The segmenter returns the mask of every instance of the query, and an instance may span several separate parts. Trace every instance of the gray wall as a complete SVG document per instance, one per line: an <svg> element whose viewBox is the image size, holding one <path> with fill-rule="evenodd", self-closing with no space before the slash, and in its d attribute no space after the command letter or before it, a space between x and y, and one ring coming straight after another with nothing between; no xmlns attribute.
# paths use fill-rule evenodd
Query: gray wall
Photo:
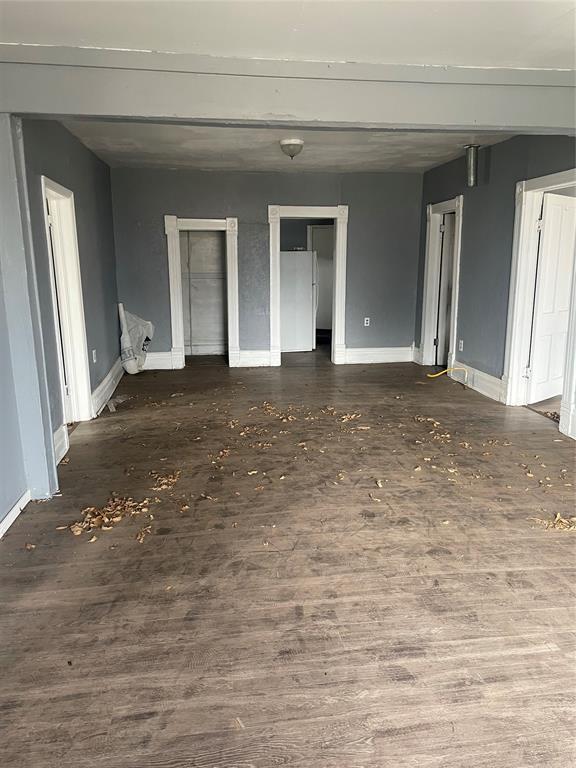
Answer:
<svg viewBox="0 0 576 768"><path fill-rule="evenodd" d="M23 120L25 158L33 242L50 399L52 421L55 429L63 422L59 392L56 344L50 288L49 263L45 236L41 179L42 174L71 190L74 194L90 371L92 390L102 381L119 355L119 332L117 314L117 293L109 167L87 149L61 125L53 121ZM96 349L97 361L92 363L92 349Z"/></svg>
<svg viewBox="0 0 576 768"><path fill-rule="evenodd" d="M4 300L4 287L0 273L0 359L2 363L0 367L0 520L5 516L26 490L27 486L18 419L13 372L9 342L8 328Z"/></svg>
<svg viewBox="0 0 576 768"><path fill-rule="evenodd" d="M459 194L464 194L460 290L457 338L464 340L464 351L458 353L458 360L494 376L501 377L503 372L515 207L515 185L519 181L565 170L576 166L574 138L563 136L521 136L481 150L479 161L479 185L469 190L465 184L465 160L461 158L433 169L424 174L421 221L420 256L418 283L418 307L415 330L416 343L420 343L423 276L424 272L426 225L426 205L449 199Z"/></svg>
<svg viewBox="0 0 576 768"><path fill-rule="evenodd" d="M166 241L163 220L165 214L196 218L222 218L235 215L239 221L240 348L245 349L265 349L269 347L269 246L268 205L349 205L349 217L346 342L351 347L409 346L413 340L422 177L418 174L304 174L196 172L143 169L112 169L112 183L119 300L124 301L128 309L154 322L157 330L150 351L167 351L171 345ZM363 326L364 315L373 318L369 329Z"/></svg>

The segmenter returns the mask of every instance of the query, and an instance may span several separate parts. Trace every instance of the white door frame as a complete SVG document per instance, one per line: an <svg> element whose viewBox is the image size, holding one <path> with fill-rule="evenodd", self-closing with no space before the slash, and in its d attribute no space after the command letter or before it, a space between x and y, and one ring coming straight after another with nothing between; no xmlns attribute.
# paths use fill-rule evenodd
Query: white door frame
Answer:
<svg viewBox="0 0 576 768"><path fill-rule="evenodd" d="M544 193L576 186L576 168L562 172L519 182L516 186L516 204L508 312L504 372L503 377L506 405L526 405L528 401L529 365L530 342L539 241L539 223ZM576 383L576 276L573 276L563 394L561 412L560 431L576 437L576 404L573 399Z"/></svg>
<svg viewBox="0 0 576 768"><path fill-rule="evenodd" d="M335 225L334 279L333 290L333 318L331 360L335 364L346 363L345 329L346 315L346 273L348 205L330 206L281 206L271 205L267 208L270 231L270 365L281 366L280 319L280 223L282 218L301 219L334 219Z"/></svg>
<svg viewBox="0 0 576 768"><path fill-rule="evenodd" d="M41 175L42 196L48 257L53 251L55 282L51 272L51 286L53 302L58 301L62 339L62 353L69 381L69 393L68 410L63 402L64 418L74 422L90 420L95 416L92 400L80 263L73 192L46 177ZM55 432L63 425L52 425ZM47 209L46 198L50 204L50 214ZM52 233L53 250L51 246L50 229Z"/></svg>
<svg viewBox="0 0 576 768"><path fill-rule="evenodd" d="M463 203L463 194L452 199L427 206L427 221L421 334L419 363L423 365L434 365L436 360L434 341L436 337L439 293L438 289L440 277L442 238L441 226L444 214L455 213L452 295L450 317L450 338L448 356L448 367L452 366L456 357L456 336L458 309Z"/></svg>
<svg viewBox="0 0 576 768"><path fill-rule="evenodd" d="M227 292L228 358L230 366L237 366L239 362L239 305L238 282L238 218L207 219L179 218L173 215L165 215L164 220L167 239L171 321L172 346L171 350L172 368L184 368L185 361L180 244L179 232L184 231L224 231L226 235L226 274Z"/></svg>

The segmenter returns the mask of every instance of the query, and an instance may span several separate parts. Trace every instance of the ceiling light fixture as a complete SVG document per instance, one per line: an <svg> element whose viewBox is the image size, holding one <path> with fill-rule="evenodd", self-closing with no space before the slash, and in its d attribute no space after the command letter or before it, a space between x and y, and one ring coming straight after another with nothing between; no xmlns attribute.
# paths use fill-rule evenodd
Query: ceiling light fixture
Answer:
<svg viewBox="0 0 576 768"><path fill-rule="evenodd" d="M294 138L280 140L280 145L282 152L288 156L292 159L302 151L304 145L304 141L302 139Z"/></svg>

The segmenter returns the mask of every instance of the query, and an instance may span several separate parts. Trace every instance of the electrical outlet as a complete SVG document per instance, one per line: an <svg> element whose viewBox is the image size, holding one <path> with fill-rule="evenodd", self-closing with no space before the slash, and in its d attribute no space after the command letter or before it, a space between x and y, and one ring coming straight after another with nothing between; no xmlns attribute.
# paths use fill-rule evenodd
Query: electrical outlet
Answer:
<svg viewBox="0 0 576 768"><path fill-rule="evenodd" d="M458 342L458 351L461 352L463 351L464 345L463 339L460 339Z"/></svg>
<svg viewBox="0 0 576 768"><path fill-rule="evenodd" d="M92 352L92 362L95 363L97 362L97 354L96 349L93 349Z"/></svg>
<svg viewBox="0 0 576 768"><path fill-rule="evenodd" d="M369 327L370 325L370 317L365 317L364 320L364 325L365 327Z"/></svg>

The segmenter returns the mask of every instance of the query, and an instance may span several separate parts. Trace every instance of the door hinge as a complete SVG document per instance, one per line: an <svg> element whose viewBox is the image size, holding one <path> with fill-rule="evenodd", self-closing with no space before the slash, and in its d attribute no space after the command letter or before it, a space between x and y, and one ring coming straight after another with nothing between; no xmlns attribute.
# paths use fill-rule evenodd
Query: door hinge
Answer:
<svg viewBox="0 0 576 768"><path fill-rule="evenodd" d="M537 226L537 231L540 232L542 231L543 225L543 220L542 218L538 218L536 226Z"/></svg>
<svg viewBox="0 0 576 768"><path fill-rule="evenodd" d="M529 379L531 376L531 369L528 365L525 369L523 376L524 378Z"/></svg>
<svg viewBox="0 0 576 768"><path fill-rule="evenodd" d="M437 347L439 343L439 339L437 338L436 337L433 341L433 345L436 347Z"/></svg>
<svg viewBox="0 0 576 768"><path fill-rule="evenodd" d="M440 233L444 233L446 228L444 224L442 224L439 229Z"/></svg>

